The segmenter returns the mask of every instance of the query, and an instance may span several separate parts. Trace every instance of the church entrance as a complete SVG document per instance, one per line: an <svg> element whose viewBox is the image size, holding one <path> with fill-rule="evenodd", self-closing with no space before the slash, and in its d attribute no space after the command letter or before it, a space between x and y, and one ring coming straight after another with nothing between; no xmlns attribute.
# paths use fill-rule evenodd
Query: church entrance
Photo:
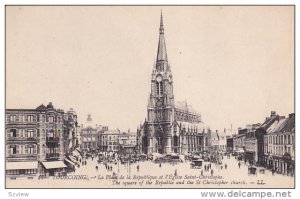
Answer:
<svg viewBox="0 0 300 199"><path fill-rule="evenodd" d="M158 153L163 154L164 152L163 140L162 137L158 137L157 140L158 144L157 147Z"/></svg>
<svg viewBox="0 0 300 199"><path fill-rule="evenodd" d="M179 141L178 136L175 135L173 138L173 147L174 153L178 153L179 152L178 147L179 149Z"/></svg>
<svg viewBox="0 0 300 199"><path fill-rule="evenodd" d="M142 141L142 152L145 154L149 153L148 152L148 136L143 136Z"/></svg>

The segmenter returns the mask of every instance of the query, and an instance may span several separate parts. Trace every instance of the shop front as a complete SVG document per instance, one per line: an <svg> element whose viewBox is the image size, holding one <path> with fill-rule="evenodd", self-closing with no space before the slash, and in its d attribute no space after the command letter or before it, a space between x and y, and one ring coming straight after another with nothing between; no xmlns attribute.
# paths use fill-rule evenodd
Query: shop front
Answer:
<svg viewBox="0 0 300 199"><path fill-rule="evenodd" d="M31 179L35 177L36 177L38 165L38 162L36 161L32 161L28 162L6 162L6 176L10 178L10 179L25 178Z"/></svg>
<svg viewBox="0 0 300 199"><path fill-rule="evenodd" d="M42 162L43 167L45 176L47 177L50 176L57 176L64 175L66 171L67 166L65 165L63 161L49 161L45 162Z"/></svg>
<svg viewBox="0 0 300 199"><path fill-rule="evenodd" d="M254 164L255 162L255 152L251 151L246 151L245 154L245 161L249 162L250 164Z"/></svg>

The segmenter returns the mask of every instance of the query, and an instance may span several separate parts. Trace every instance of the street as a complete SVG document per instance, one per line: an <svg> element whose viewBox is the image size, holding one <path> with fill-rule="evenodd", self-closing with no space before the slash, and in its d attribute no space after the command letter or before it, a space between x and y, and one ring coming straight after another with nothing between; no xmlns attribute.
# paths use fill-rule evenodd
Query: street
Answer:
<svg viewBox="0 0 300 199"><path fill-rule="evenodd" d="M237 160L232 156L229 160L225 155L222 164L222 165L211 164L214 178L211 178L211 170L207 171L204 170L204 165L208 165L210 162L204 162L201 169L192 169L190 166L190 161L175 164L167 163L162 163L161 167L157 164L151 161L143 161L134 163L116 164L107 164L113 168L110 170L106 169L105 165L101 163L99 164L96 159L87 158L87 164L76 169L75 172L68 173L65 178L55 178L51 177L47 179L39 180L21 180L24 187L50 187L59 187L63 188L70 187L81 187L100 188L104 187L113 188L134 188L134 186L128 186L128 183L134 182L133 178L148 179L147 176L157 177L163 175L164 181L155 181L149 185L144 185L141 187L150 188L158 188L162 186L167 187L176 187L171 183L174 181L166 181L166 179L185 179L185 184L181 184L180 187L189 188L251 188L263 188L278 187L282 188L289 187L293 184L294 178L290 176L286 176L279 174L272 175L271 171L265 170L264 174L259 172L259 167L256 175L248 175L248 165L245 165L242 161L239 169ZM117 176L120 178L124 177L127 179L132 179L126 181L127 187L120 185L116 185L113 175ZM87 178L76 180L74 180L74 176L84 176ZM14 181L8 180L8 184L14 185ZM162 185L156 183L168 183ZM225 169L225 164L227 164L227 169ZM202 170L203 175L200 174ZM96 168L98 165L98 171ZM189 180L189 184L186 183Z"/></svg>

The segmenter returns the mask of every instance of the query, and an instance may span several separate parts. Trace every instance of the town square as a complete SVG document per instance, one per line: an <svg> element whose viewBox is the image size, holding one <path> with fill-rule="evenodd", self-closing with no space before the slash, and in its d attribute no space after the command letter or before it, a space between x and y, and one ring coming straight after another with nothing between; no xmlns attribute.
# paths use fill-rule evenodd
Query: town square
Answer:
<svg viewBox="0 0 300 199"><path fill-rule="evenodd" d="M248 8L244 7L162 7L80 7L65 6L57 7L24 7L12 6L7 8L8 54L12 57L7 62L7 102L5 112L5 180L7 188L291 188L295 187L295 134L293 36L293 8L288 6ZM32 17L32 13L38 14L41 18ZM252 17L254 13L260 17Z"/></svg>

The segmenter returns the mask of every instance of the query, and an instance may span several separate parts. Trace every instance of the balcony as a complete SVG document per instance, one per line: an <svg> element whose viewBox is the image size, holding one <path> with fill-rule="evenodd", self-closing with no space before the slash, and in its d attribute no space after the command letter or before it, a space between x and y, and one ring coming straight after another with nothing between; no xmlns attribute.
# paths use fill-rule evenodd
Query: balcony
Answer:
<svg viewBox="0 0 300 199"><path fill-rule="evenodd" d="M37 142L37 138L33 137L7 137L7 141L8 143L12 142L17 143L15 142L20 142L25 143L23 142L31 143L35 143Z"/></svg>
<svg viewBox="0 0 300 199"><path fill-rule="evenodd" d="M37 160L37 154L9 154L6 156L6 160L13 161L26 161Z"/></svg>
<svg viewBox="0 0 300 199"><path fill-rule="evenodd" d="M52 143L59 142L59 137L46 137L46 142Z"/></svg>
<svg viewBox="0 0 300 199"><path fill-rule="evenodd" d="M58 147L59 139L59 137L46 137L46 145L49 147Z"/></svg>
<svg viewBox="0 0 300 199"><path fill-rule="evenodd" d="M58 159L59 157L59 153L46 153L46 159L53 159L51 160L55 159Z"/></svg>

